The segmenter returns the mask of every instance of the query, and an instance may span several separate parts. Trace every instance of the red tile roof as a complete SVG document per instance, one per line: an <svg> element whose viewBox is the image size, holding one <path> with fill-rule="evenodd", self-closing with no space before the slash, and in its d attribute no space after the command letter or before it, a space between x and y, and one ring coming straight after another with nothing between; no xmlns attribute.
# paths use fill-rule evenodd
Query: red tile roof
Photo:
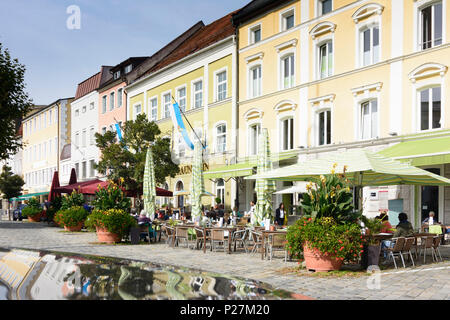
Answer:
<svg viewBox="0 0 450 320"><path fill-rule="evenodd" d="M159 63L142 75L142 77L161 69L183 58L222 40L235 34L236 29L232 24L232 14L233 14L239 11L237 10L217 20L208 25L204 26L197 31L194 35L189 38L169 55Z"/></svg>
<svg viewBox="0 0 450 320"><path fill-rule="evenodd" d="M75 101L76 100L86 95L99 88L100 85L102 81L106 81L109 77L109 71L111 67L109 66L102 66L101 71L90 77L79 84L78 85L75 97Z"/></svg>

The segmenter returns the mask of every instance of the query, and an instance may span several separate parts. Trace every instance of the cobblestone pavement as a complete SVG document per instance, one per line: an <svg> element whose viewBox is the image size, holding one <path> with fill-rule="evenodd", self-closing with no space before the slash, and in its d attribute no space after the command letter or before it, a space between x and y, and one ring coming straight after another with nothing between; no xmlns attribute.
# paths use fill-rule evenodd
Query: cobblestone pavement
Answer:
<svg viewBox="0 0 450 320"><path fill-rule="evenodd" d="M286 272L286 268L298 266L296 262L284 262L284 254L278 253L273 261L261 260L260 254L247 254L243 252L233 253L229 255L222 252L205 252L183 248L170 248L164 243L157 244L129 245L106 245L97 243L96 234L88 232L74 233L66 233L59 228L51 227L45 223L39 223L0 221L0 247L7 248L25 248L116 257L130 259L142 260L157 263L188 267L207 271L220 272L265 282L277 288L288 290L317 299L351 299L358 300L363 299L378 300L391 299L450 300L450 246L440 247L445 262L431 263L431 257L427 256L428 264L420 264L414 268L391 268L372 275L349 276L339 277L331 276L320 277L290 272Z"/></svg>

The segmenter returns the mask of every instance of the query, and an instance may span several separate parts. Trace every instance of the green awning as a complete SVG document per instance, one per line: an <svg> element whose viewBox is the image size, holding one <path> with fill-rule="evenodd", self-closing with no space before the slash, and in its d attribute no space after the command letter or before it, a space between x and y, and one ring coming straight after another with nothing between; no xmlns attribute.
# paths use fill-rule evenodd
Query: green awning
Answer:
<svg viewBox="0 0 450 320"><path fill-rule="evenodd" d="M216 179L221 178L226 179L235 177L239 177L248 176L254 174L253 168L256 167L256 162L252 163L248 162L243 162L245 163L240 163L217 168L218 169L211 170L204 173L204 179Z"/></svg>
<svg viewBox="0 0 450 320"><path fill-rule="evenodd" d="M443 137L439 137L401 142L391 147L385 149L379 152L380 155L398 160L404 162L408 162L414 166L421 166L442 164L446 163L450 163L450 136Z"/></svg>
<svg viewBox="0 0 450 320"><path fill-rule="evenodd" d="M50 193L48 192L42 192L40 193L34 193L30 194L22 195L18 197L9 199L9 201L22 201L30 199L33 197L37 197L43 195L47 195Z"/></svg>

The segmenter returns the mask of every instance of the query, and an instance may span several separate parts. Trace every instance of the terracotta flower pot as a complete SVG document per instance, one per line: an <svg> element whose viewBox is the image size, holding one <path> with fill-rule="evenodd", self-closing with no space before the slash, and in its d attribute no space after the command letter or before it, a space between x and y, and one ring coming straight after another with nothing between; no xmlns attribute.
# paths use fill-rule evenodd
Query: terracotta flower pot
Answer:
<svg viewBox="0 0 450 320"><path fill-rule="evenodd" d="M40 220L43 214L43 212L42 212L38 214L31 217L32 216L28 216L28 221L33 222L40 222Z"/></svg>
<svg viewBox="0 0 450 320"><path fill-rule="evenodd" d="M343 260L334 258L336 257L326 254L325 254L316 249L310 249L305 244L304 248L304 256L307 270L313 270L317 272L331 271L338 270L341 268Z"/></svg>
<svg viewBox="0 0 450 320"><path fill-rule="evenodd" d="M65 231L75 232L77 231L81 231L83 224L82 220L81 222L78 223L78 225L72 227L66 226L64 226Z"/></svg>
<svg viewBox="0 0 450 320"><path fill-rule="evenodd" d="M103 228L96 227L96 231L98 239L99 242L111 244L116 243L121 241L121 237L117 234L116 233L112 233Z"/></svg>

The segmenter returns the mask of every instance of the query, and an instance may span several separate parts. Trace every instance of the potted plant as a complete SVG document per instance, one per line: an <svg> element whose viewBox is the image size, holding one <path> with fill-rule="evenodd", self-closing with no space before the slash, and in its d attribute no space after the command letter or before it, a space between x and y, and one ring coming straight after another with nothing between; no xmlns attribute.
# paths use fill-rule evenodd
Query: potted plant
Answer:
<svg viewBox="0 0 450 320"><path fill-rule="evenodd" d="M288 228L287 239L287 249L293 257L301 258L302 253L305 260L307 269L317 271L324 271L339 270L344 261L356 261L360 256L363 246L363 240L358 220L361 214L353 208L353 196L348 185L348 181L345 176L345 166L343 175L334 174L335 164L330 175L320 176L320 179L315 179L307 185L307 193L303 195L302 208L305 215L293 225Z"/></svg>
<svg viewBox="0 0 450 320"><path fill-rule="evenodd" d="M58 197L60 196L56 197L50 202L50 205L46 212L47 216L47 221L48 223L52 222L52 221L56 223L54 220L54 218L57 212L61 209L62 203L62 197Z"/></svg>
<svg viewBox="0 0 450 320"><path fill-rule="evenodd" d="M27 206L22 209L22 216L27 218L29 221L34 222L39 222L43 214L43 210L39 201L36 197L32 197L28 202Z"/></svg>
<svg viewBox="0 0 450 320"><path fill-rule="evenodd" d="M83 207L79 206L74 206L65 210L61 210L57 212L54 218L59 225L64 226L65 231L80 231L88 215L88 213Z"/></svg>
<svg viewBox="0 0 450 320"><path fill-rule="evenodd" d="M362 215L361 220L365 224L366 232L364 238L365 242L364 247L364 252L361 263L364 268L373 265L378 265L381 249L381 241L373 235L380 233L383 226L381 219L373 218L368 218Z"/></svg>
<svg viewBox="0 0 450 320"><path fill-rule="evenodd" d="M136 221L128 212L131 206L131 200L125 197L121 184L115 184L114 182L110 181L109 185L105 188L98 187L93 204L94 204L94 209L87 219L85 224L88 227L96 230L99 242L113 243L121 241L122 237L128 233L131 227L133 227L137 225ZM124 183L122 179L120 183Z"/></svg>

